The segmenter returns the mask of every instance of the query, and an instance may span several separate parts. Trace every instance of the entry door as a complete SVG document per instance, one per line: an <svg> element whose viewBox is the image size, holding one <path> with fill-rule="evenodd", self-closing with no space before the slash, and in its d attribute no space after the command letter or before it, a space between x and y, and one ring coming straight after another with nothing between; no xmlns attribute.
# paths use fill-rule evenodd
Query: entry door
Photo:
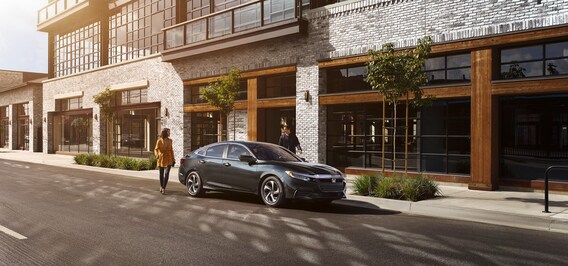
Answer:
<svg viewBox="0 0 568 266"><path fill-rule="evenodd" d="M264 133L261 137L259 134L259 141L262 141L277 144L281 133L281 129L282 125L286 125L292 128L296 129L296 115L295 108L289 108L287 109L266 109L262 110L263 123L260 126L265 128L259 128L259 131L263 131Z"/></svg>

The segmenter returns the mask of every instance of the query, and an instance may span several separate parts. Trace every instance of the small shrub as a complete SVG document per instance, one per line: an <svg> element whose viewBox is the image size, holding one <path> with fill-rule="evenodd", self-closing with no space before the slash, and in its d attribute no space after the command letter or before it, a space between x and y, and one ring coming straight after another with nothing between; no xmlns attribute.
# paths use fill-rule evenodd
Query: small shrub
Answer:
<svg viewBox="0 0 568 266"><path fill-rule="evenodd" d="M87 165L88 159L88 154L81 154L74 156L74 160L76 164L83 165Z"/></svg>
<svg viewBox="0 0 568 266"><path fill-rule="evenodd" d="M370 174L372 175L365 175L357 176L353 184L354 192L358 195L362 195L366 196L373 195L377 184L380 178L378 175L374 175Z"/></svg>
<svg viewBox="0 0 568 266"><path fill-rule="evenodd" d="M138 164L137 160L132 158L126 157L115 157L116 167L117 168L127 170L131 170L135 169L136 165Z"/></svg>
<svg viewBox="0 0 568 266"><path fill-rule="evenodd" d="M149 161L150 165L147 170L149 170L156 169L157 167L157 157L153 155L151 155L149 159Z"/></svg>
<svg viewBox="0 0 568 266"><path fill-rule="evenodd" d="M152 167L152 162L149 160L137 160L137 164L135 166L134 170L140 171L145 170L146 170L155 169L150 167Z"/></svg>
<svg viewBox="0 0 568 266"><path fill-rule="evenodd" d="M101 155L97 157L93 161L93 165L98 167L109 168L114 168L115 164L111 156L103 155Z"/></svg>
<svg viewBox="0 0 568 266"><path fill-rule="evenodd" d="M411 177L405 178L402 184L402 191L405 199L416 202L417 201L428 199L430 198L434 198L439 191L437 184L431 180L423 176L419 176L417 177Z"/></svg>
<svg viewBox="0 0 568 266"><path fill-rule="evenodd" d="M398 176L385 176L379 180L375 189L375 196L384 198L395 199L403 199L403 195L401 183L402 183L402 178Z"/></svg>

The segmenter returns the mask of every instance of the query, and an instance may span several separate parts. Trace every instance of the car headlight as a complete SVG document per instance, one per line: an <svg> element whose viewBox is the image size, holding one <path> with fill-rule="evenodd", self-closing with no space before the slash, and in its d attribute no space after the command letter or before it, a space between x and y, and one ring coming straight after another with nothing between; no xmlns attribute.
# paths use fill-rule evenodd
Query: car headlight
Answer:
<svg viewBox="0 0 568 266"><path fill-rule="evenodd" d="M309 175L297 173L290 171L285 171L286 174L290 177L301 180L306 181L316 181L314 180L316 179Z"/></svg>

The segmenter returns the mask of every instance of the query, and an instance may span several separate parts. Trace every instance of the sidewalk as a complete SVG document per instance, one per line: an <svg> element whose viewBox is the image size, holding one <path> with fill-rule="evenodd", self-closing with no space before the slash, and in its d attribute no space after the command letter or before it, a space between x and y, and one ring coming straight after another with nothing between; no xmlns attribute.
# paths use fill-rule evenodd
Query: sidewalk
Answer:
<svg viewBox="0 0 568 266"><path fill-rule="evenodd" d="M544 191L532 192L506 191L485 191L469 190L466 185L454 184L439 184L442 196L434 199L417 202L412 202L361 196L351 195L351 186L354 176L348 176L348 198L333 203L375 209L386 209L411 214L453 219L500 225L529 229L568 233L568 194L556 193L549 193L549 213L544 213ZM100 172L139 178L156 179L158 175L157 170L143 171L133 171L85 166L75 164L72 156L37 153L0 149L0 159L31 162L56 166ZM177 177L177 169L172 170L173 177ZM177 178L170 180L176 182Z"/></svg>

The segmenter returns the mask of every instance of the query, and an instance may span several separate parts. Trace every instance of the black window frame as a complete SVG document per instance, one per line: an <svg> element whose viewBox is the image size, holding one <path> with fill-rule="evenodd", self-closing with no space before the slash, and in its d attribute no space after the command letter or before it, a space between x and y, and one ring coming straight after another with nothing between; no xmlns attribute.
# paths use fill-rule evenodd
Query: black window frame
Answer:
<svg viewBox="0 0 568 266"><path fill-rule="evenodd" d="M370 85L366 80L367 76L367 67L363 64L354 64L356 65L351 65L336 67L332 67L324 69L326 72L327 83L326 93L339 93L358 92L371 91L372 89ZM355 69L357 68L361 68L364 70L364 74L361 79L360 75L352 76L349 74L351 69ZM337 71L342 72L344 69L347 75L344 77L335 77L332 75L332 71ZM359 84L366 84L359 87L351 87L355 82L359 82Z"/></svg>
<svg viewBox="0 0 568 266"><path fill-rule="evenodd" d="M426 61L424 65L423 70L428 76L428 81L427 86L440 86L450 84L466 84L471 83L471 52L461 52L463 53L445 54L447 55L433 56L426 59L427 60L432 60L442 58L444 58L444 66L441 68L426 69ZM469 64L465 66L448 67L448 57L459 56L463 56L466 55L469 57ZM464 70L469 68L469 79L455 80L448 80L448 72L456 70ZM432 82L428 73L435 72L441 72L442 70L444 73L444 79L436 80L436 82Z"/></svg>
<svg viewBox="0 0 568 266"><path fill-rule="evenodd" d="M568 56L547 57L547 47L550 45L565 43L568 50L568 40L559 40L561 41L556 41L540 43L534 43L514 46L512 47L503 47L498 50L498 59L496 65L497 70L495 75L497 80L508 80L532 78L539 78L557 76L568 76L568 65L564 74L551 74L550 65L546 62L554 60L564 60L568 61ZM503 62L503 52L518 49L528 48L529 47L540 47L541 58L522 60L514 60ZM540 70L543 75L534 75L526 76L522 71L525 69L519 64L535 63L540 61L541 65ZM509 72L502 72L503 66L509 66ZM512 69L517 72L515 74L511 73ZM521 74L516 74L519 70Z"/></svg>

